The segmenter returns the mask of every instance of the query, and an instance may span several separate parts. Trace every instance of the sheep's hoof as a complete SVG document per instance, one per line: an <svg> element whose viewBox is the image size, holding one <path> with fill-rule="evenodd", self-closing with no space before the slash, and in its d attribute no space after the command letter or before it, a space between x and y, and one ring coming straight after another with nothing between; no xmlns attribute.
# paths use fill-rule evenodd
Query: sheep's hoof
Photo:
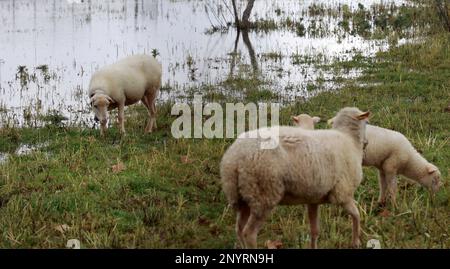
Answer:
<svg viewBox="0 0 450 269"><path fill-rule="evenodd" d="M377 203L377 207L376 209L378 210L376 210L378 213L382 211L386 208L386 202L384 201L378 201Z"/></svg>
<svg viewBox="0 0 450 269"><path fill-rule="evenodd" d="M360 240L357 241L352 243L352 248L357 249L361 248L360 247Z"/></svg>

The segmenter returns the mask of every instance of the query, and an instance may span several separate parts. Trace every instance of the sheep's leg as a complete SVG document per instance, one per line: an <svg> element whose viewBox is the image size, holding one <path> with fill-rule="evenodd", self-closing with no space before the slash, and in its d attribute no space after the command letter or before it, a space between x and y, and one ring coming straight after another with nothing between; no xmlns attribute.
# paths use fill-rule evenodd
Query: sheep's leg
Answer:
<svg viewBox="0 0 450 269"><path fill-rule="evenodd" d="M384 171L380 170L379 173L379 180L380 192L378 202L379 206L384 207L386 203L387 186L386 177Z"/></svg>
<svg viewBox="0 0 450 269"><path fill-rule="evenodd" d="M237 211L236 222L236 232L238 239L239 247L241 248L245 248L245 241L243 235L243 230L248 220L250 213L250 208L246 205L241 205Z"/></svg>
<svg viewBox="0 0 450 269"><path fill-rule="evenodd" d="M316 250L317 246L317 241L319 234L319 220L318 211L319 205L317 204L308 204L307 206L308 212L308 216L310 224L311 242L311 248Z"/></svg>
<svg viewBox="0 0 450 269"><path fill-rule="evenodd" d="M105 136L106 128L106 123L101 123L100 129L100 133L103 138Z"/></svg>
<svg viewBox="0 0 450 269"><path fill-rule="evenodd" d="M106 121L105 119L101 121L100 124L100 133L102 137L104 137L106 132L107 126L107 119Z"/></svg>
<svg viewBox="0 0 450 269"><path fill-rule="evenodd" d="M152 104L152 110L154 115L153 118L153 124L152 124L155 129L157 128L157 124L156 117L157 111L156 104Z"/></svg>
<svg viewBox="0 0 450 269"><path fill-rule="evenodd" d="M142 99L141 101L146 107L148 111L148 115L149 119L146 125L145 129L145 133L148 133L152 131L151 128L151 112L151 107L146 94Z"/></svg>
<svg viewBox="0 0 450 269"><path fill-rule="evenodd" d="M352 219L353 226L352 241L352 245L355 249L360 247L360 238L359 240L360 232L360 215L357 207L354 200L350 200L350 201L344 204L343 205L344 209L351 215Z"/></svg>
<svg viewBox="0 0 450 269"><path fill-rule="evenodd" d="M388 195L391 202L394 207L397 207L396 200L397 186L397 182L395 173L387 173L386 176L386 180L388 188Z"/></svg>
<svg viewBox="0 0 450 269"><path fill-rule="evenodd" d="M118 117L120 132L122 135L125 134L124 121L124 105L123 103L118 105Z"/></svg>
<svg viewBox="0 0 450 269"><path fill-rule="evenodd" d="M155 89L150 90L148 95L149 109L151 110L149 110L151 117L151 130L153 130L155 128L157 128L156 121L157 112L156 103L156 99L157 97L159 92L158 88L153 88Z"/></svg>
<svg viewBox="0 0 450 269"><path fill-rule="evenodd" d="M149 120L147 124L145 129L145 133L150 133L155 128L157 128L156 123L156 115L157 111L155 103L158 90L154 91L151 89L149 89L146 94L143 98L142 101L146 107L148 111Z"/></svg>
<svg viewBox="0 0 450 269"><path fill-rule="evenodd" d="M396 208L396 201L397 183L396 179L397 169L397 161L394 156L392 156L386 160L383 164L383 170L385 174L385 179L387 186L387 194L386 192L387 197Z"/></svg>
<svg viewBox="0 0 450 269"><path fill-rule="evenodd" d="M243 230L243 237L245 248L250 249L256 249L257 247L257 235L261 228L267 215L270 213L270 210L266 210L263 214L259 215L257 215L250 211L250 215L246 225L245 226Z"/></svg>

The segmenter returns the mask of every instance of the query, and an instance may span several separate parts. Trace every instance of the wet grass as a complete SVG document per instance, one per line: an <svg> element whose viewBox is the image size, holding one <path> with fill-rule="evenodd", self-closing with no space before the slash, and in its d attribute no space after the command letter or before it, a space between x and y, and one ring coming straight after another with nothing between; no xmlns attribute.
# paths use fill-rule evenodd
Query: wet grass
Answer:
<svg viewBox="0 0 450 269"><path fill-rule="evenodd" d="M260 55L259 55L262 59L267 60L275 61L275 62L279 61L283 58L283 54L282 56L281 52L266 52L268 53L264 53Z"/></svg>
<svg viewBox="0 0 450 269"><path fill-rule="evenodd" d="M325 56L325 55L320 53L316 55L312 55L297 53L295 53L291 55L291 63L294 65L317 65L321 63L324 63L328 61Z"/></svg>
<svg viewBox="0 0 450 269"><path fill-rule="evenodd" d="M13 152L21 144L44 144L40 150L21 156L11 155L6 163L0 164L0 248L63 248L69 238L79 239L83 248L232 248L235 242L233 213L227 206L219 184L219 162L226 148L232 143L233 139L173 139L170 133L171 122L177 117L170 115L171 104L159 105L158 129L151 135L143 134L146 116L145 109L140 105L127 109L126 124L127 136L121 138L115 125L110 129L106 138L99 137L99 130L60 126L58 117L50 117L47 126L40 128L19 128L7 127L0 130L0 152ZM371 62L363 59L335 64L329 68L363 67L365 71L357 80L347 81L340 91L320 94L307 102L299 102L284 108L281 114L281 124L290 124L290 115L306 113L328 119L343 106L355 106L373 111L371 123L403 132L428 160L439 166L446 184L433 200L426 190L402 178L399 181L398 209L391 209L391 216L379 217L376 202L378 187L375 169L365 169L364 181L355 195L362 217L362 242L375 237L380 240L383 248L450 248L450 223L449 174L450 147L449 143L450 115L447 110L450 98L450 37L447 33L427 37L422 43L404 45L379 54ZM303 206L278 207L260 233L259 246L267 239L279 239L288 248L308 248L308 225ZM321 208L321 234L318 245L323 248L349 248L352 221L338 208L326 205ZM269 82L251 77L238 76L224 81L220 86L229 91L244 91L241 101L256 101L274 98L265 88ZM213 91L211 86L209 93L217 102L236 101L233 97ZM68 230L59 227L64 224L70 226ZM320 123L318 128L325 128L325 123Z"/></svg>
<svg viewBox="0 0 450 269"><path fill-rule="evenodd" d="M368 39L384 39L390 37L394 32L397 38L412 38L424 33L433 33L438 29L442 28L442 22L440 22L435 10L434 2L429 0L412 0L403 5L398 5L394 3L388 4L384 3L380 4L374 4L369 7L366 7L360 3L355 7L351 7L346 4L311 4L305 9L295 14L291 14L281 13L275 9L273 18L259 18L252 23L251 29L260 32L267 32L281 30L286 30L295 33L301 37L305 36L310 37L325 37L333 35L344 38L348 35L359 36Z"/></svg>

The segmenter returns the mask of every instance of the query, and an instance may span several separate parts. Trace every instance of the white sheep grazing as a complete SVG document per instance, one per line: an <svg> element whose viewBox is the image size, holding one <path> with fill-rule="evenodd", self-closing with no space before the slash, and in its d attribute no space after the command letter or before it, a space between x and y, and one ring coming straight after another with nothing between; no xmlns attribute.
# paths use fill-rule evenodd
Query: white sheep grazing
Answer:
<svg viewBox="0 0 450 269"><path fill-rule="evenodd" d="M225 153L222 159L220 168L222 187L229 203L237 213L236 226L237 236L242 247L247 248L257 248L257 235L265 219L277 204L307 204L311 231L311 247L316 249L319 230L318 213L318 205L324 203L331 203L341 205L352 216L353 224L353 246L358 247L360 243L359 238L359 213L353 198L355 191L362 179L362 173L363 141L365 140L364 127L369 112L364 113L356 108L344 108L338 113L332 130L306 130L294 127L279 127L279 133L272 133L278 138L246 138L243 134L233 143ZM274 149L261 149L262 143L266 143L268 139L275 139L280 144ZM260 131L267 134L269 129L263 127Z"/></svg>
<svg viewBox="0 0 450 269"><path fill-rule="evenodd" d="M376 167L379 171L379 178L380 192L378 202L381 206L385 206L388 197L395 206L396 204L397 182L396 175L403 175L419 183L433 192L437 192L442 184L440 171L436 166L430 163L418 153L407 138L402 134L396 131L391 130L368 124L366 127L366 136L368 144L365 150L363 161L364 166ZM332 123L335 119L333 118L327 122Z"/></svg>
<svg viewBox="0 0 450 269"><path fill-rule="evenodd" d="M101 125L101 134L104 135L108 119L108 111L118 107L118 119L121 133L125 134L124 123L124 107L141 101L147 108L149 115L149 121L145 129L146 133L151 132L156 126L156 106L155 102L161 85L161 77L162 71L161 66L154 57L143 55L134 55L125 58L113 64L106 66L95 72L92 76L89 87L89 98L95 114L95 119L100 121Z"/></svg>
<svg viewBox="0 0 450 269"><path fill-rule="evenodd" d="M307 114L301 114L297 116L292 116L291 118L293 121L295 126L301 127L301 128L305 129L314 130L314 128L315 124L320 122L320 117L312 117Z"/></svg>

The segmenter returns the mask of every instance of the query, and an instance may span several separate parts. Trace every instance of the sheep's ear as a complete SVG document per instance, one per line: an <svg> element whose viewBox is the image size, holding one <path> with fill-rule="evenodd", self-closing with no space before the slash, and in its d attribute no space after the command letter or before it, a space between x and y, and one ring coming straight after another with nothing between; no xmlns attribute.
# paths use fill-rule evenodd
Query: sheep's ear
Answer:
<svg viewBox="0 0 450 269"><path fill-rule="evenodd" d="M113 103L114 103L114 101L111 97L107 96L106 97L106 98L110 104Z"/></svg>
<svg viewBox="0 0 450 269"><path fill-rule="evenodd" d="M90 99L90 104L92 107L92 103L93 104L95 100L94 96L93 95Z"/></svg>
<svg viewBox="0 0 450 269"><path fill-rule="evenodd" d="M299 123L300 121L299 117L297 116L292 116L291 118L295 123Z"/></svg>
<svg viewBox="0 0 450 269"><path fill-rule="evenodd" d="M431 174L437 171L438 170L437 167L433 166L432 166L431 165L427 167L427 170L428 174Z"/></svg>
<svg viewBox="0 0 450 269"><path fill-rule="evenodd" d="M316 116L312 118L314 123L319 123L321 119L320 117L316 117Z"/></svg>
<svg viewBox="0 0 450 269"><path fill-rule="evenodd" d="M366 111L368 112L365 112L361 114L356 117L357 120L363 120L368 119L368 118L370 115L370 111Z"/></svg>

